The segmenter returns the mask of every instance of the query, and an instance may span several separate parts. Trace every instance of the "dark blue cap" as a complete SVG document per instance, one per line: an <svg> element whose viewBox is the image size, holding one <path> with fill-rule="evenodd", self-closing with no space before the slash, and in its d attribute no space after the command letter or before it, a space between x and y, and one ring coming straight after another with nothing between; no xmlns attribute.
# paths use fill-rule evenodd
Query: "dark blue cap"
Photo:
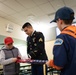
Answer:
<svg viewBox="0 0 76 75"><path fill-rule="evenodd" d="M49 23L53 22L57 22L55 21L59 19L59 18L63 20L71 20L72 19L73 20L75 18L73 14L74 14L74 12L71 8L67 7L63 7L59 9L56 11L56 12L54 20L53 20Z"/></svg>

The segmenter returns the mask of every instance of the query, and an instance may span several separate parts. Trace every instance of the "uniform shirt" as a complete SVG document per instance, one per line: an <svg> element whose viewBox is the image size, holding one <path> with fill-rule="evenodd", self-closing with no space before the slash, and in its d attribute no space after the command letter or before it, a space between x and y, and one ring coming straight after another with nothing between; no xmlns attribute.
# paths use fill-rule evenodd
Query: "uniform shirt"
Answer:
<svg viewBox="0 0 76 75"><path fill-rule="evenodd" d="M31 57L33 59L46 59L47 61L47 57L45 49L44 39L44 35L40 32L38 32L34 31L32 35L33 36L28 36L27 39L27 52Z"/></svg>
<svg viewBox="0 0 76 75"><path fill-rule="evenodd" d="M56 37L56 41L55 41L53 50L54 60L54 64L57 66L63 67L63 69L61 71L61 75L76 75L76 47L75 49L76 45L76 38L73 37L67 34L60 34L60 35Z"/></svg>

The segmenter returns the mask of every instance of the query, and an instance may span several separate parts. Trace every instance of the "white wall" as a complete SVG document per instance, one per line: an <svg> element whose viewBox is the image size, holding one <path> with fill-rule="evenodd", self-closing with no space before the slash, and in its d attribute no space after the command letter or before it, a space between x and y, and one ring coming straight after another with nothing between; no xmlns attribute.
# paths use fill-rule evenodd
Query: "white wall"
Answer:
<svg viewBox="0 0 76 75"><path fill-rule="evenodd" d="M52 59L53 57L53 48L55 40L51 41L45 42L45 47L48 58L48 59Z"/></svg>
<svg viewBox="0 0 76 75"><path fill-rule="evenodd" d="M12 36L11 37L24 40L26 36L24 32L22 31L21 30L21 26L18 25L5 19L0 17L0 35L8 36ZM9 24L13 25L13 31L14 32L10 33L6 31L6 26Z"/></svg>
<svg viewBox="0 0 76 75"><path fill-rule="evenodd" d="M47 26L43 26L45 25L39 26L38 25L34 27L35 30L40 31L44 34L45 38L45 42L46 41L54 40L56 36L56 26L51 28L49 25L49 27Z"/></svg>

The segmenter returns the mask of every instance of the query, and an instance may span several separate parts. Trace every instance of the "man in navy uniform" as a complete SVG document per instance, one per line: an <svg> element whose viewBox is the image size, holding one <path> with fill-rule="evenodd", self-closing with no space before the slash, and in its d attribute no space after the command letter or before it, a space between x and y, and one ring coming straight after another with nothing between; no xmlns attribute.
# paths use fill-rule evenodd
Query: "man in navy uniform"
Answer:
<svg viewBox="0 0 76 75"><path fill-rule="evenodd" d="M54 55L53 60L51 60L46 63L47 65L52 67L58 70L62 70L61 71L60 75L76 75L76 26L72 25L72 23L74 19L74 12L71 8L67 7L63 7L61 8L56 11L55 18L52 22L56 22L58 27L59 28L61 32L60 35L59 34L56 38L55 44L54 42L53 55Z"/></svg>
<svg viewBox="0 0 76 75"><path fill-rule="evenodd" d="M28 57L35 60L47 60L47 54L46 56L45 46L44 41L45 43L44 38L44 36L42 32L38 32L33 29L32 25L28 22L26 22L22 27L23 31L28 35L27 40L27 49ZM32 75L44 75L43 68L43 64L31 64L32 68Z"/></svg>

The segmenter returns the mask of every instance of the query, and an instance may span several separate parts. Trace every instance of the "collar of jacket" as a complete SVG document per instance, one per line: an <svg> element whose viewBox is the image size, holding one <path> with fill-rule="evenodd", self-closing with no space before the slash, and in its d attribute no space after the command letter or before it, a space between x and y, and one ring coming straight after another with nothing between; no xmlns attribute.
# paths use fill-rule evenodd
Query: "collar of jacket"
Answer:
<svg viewBox="0 0 76 75"><path fill-rule="evenodd" d="M62 34L67 34L74 37L75 39L76 37L76 26L69 26L65 28L64 28L61 33Z"/></svg>

